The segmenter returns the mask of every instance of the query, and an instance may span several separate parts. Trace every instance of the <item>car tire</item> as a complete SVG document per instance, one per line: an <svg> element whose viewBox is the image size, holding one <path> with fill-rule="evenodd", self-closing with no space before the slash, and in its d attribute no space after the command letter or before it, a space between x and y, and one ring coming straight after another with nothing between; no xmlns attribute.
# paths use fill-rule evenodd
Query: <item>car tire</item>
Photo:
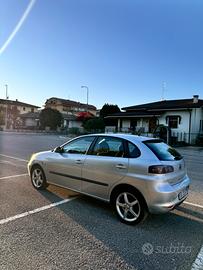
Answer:
<svg viewBox="0 0 203 270"><path fill-rule="evenodd" d="M45 174L42 168L38 165L34 165L31 170L31 182L34 188L38 190L42 190L46 189L48 185L47 186L46 178Z"/></svg>
<svg viewBox="0 0 203 270"><path fill-rule="evenodd" d="M146 203L141 195L136 191L130 188L129 189L121 190L116 193L113 200L114 208L118 217L120 221L126 224L131 225L137 224L145 220L148 214Z"/></svg>

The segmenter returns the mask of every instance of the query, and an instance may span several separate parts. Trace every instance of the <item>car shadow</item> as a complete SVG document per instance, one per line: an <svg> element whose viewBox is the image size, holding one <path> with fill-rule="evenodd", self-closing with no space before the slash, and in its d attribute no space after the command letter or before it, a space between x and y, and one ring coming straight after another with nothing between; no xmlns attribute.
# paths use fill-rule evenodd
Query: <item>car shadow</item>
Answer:
<svg viewBox="0 0 203 270"><path fill-rule="evenodd" d="M178 209L166 214L160 215L151 215L142 223L136 226L127 225L118 221L115 213L108 204L90 197L80 195L77 199L70 202L70 203L57 206L58 209L73 220L95 238L100 241L109 249L119 256L133 269L171 269L191 269L191 264L195 259L203 242L203 236L201 232L203 231L203 223L202 214L196 213L181 206ZM52 202L60 200L58 195L54 194L49 191L44 191L40 193ZM149 246L154 250L150 254ZM147 244L149 249L145 250Z"/></svg>
<svg viewBox="0 0 203 270"><path fill-rule="evenodd" d="M191 210L193 209L182 207L184 206L178 206L177 209L178 210L183 212L189 215L197 218L203 221L203 212L201 211L202 212Z"/></svg>

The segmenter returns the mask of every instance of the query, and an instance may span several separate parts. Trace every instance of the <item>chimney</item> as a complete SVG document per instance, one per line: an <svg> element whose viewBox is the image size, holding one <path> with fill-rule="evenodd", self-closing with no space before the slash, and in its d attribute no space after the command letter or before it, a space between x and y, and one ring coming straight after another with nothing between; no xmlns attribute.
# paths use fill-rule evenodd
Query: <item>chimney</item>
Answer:
<svg viewBox="0 0 203 270"><path fill-rule="evenodd" d="M198 103L198 101L199 95L193 95L193 103Z"/></svg>

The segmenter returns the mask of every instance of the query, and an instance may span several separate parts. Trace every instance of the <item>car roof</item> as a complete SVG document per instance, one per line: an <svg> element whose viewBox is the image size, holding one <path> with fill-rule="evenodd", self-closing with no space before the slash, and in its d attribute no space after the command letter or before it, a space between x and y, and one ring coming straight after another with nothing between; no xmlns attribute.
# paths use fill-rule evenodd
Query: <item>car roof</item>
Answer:
<svg viewBox="0 0 203 270"><path fill-rule="evenodd" d="M137 142L142 142L147 140L156 139L156 138L149 137L143 136L134 135L130 134L122 133L100 133L98 134L93 134L83 135L86 136L105 136L119 138L125 139L134 142L132 141ZM82 135L81 137L83 137Z"/></svg>

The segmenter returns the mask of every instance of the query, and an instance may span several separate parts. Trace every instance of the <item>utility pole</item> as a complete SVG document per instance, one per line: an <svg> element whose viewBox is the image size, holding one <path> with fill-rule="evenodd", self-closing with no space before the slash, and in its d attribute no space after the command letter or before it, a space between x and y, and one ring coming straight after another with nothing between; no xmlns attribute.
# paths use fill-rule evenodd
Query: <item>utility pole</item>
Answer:
<svg viewBox="0 0 203 270"><path fill-rule="evenodd" d="M5 120L5 130L7 128L8 116L8 106L7 102L6 103L6 107ZM9 85L5 84L6 94L6 101L8 100L8 86Z"/></svg>
<svg viewBox="0 0 203 270"><path fill-rule="evenodd" d="M87 113L88 111L88 106L89 92L89 88L86 86L81 86L81 88L86 88L87 92Z"/></svg>

